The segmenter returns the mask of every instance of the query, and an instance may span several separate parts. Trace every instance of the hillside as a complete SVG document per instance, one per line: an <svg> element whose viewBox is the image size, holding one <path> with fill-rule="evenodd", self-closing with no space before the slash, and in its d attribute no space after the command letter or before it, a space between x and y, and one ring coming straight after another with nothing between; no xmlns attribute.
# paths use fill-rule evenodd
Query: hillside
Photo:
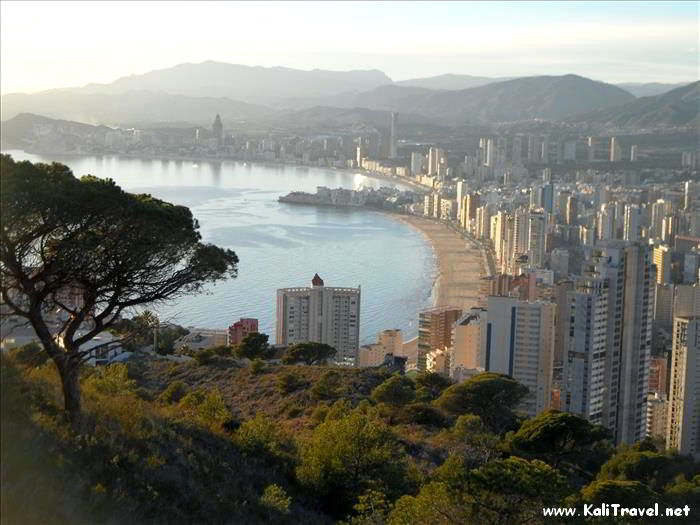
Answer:
<svg viewBox="0 0 700 525"><path fill-rule="evenodd" d="M78 122L50 118L26 113L22 113L9 120L0 123L0 140L3 148L14 148L23 149L27 144L39 141L46 151L68 151L80 146L103 142L105 134L112 129L105 126L95 126Z"/></svg>
<svg viewBox="0 0 700 525"><path fill-rule="evenodd" d="M444 513L457 513L465 524L528 523L540 525L561 523L541 516L542 506L598 504L601 497L628 498L652 497L663 505L698 504L700 465L687 458L663 454L649 442L615 452L607 440L607 431L568 414L552 411L526 421L512 410L527 390L506 376L484 373L456 386L435 373L409 378L381 370L267 364L247 365L223 354L178 365L142 355L128 363L82 370L84 417L78 428L67 425L61 410L61 386L53 365L18 351L0 360L3 495L0 504L3 522L29 524L58 523L109 525L120 523L174 525L200 523L243 524L375 524L398 525L446 524ZM694 516L674 519L674 523L693 523ZM654 473L637 466L653 461Z"/></svg>
<svg viewBox="0 0 700 525"><path fill-rule="evenodd" d="M563 119L582 112L617 106L633 101L634 97L620 88L574 75L526 77L463 90L449 91L438 91L414 87L384 86L356 95L352 101L353 106L416 113L437 122L457 125L469 122L484 123L538 119L553 120Z"/></svg>
<svg viewBox="0 0 700 525"><path fill-rule="evenodd" d="M409 79L393 83L398 86L419 87L438 90L459 90L466 89L503 81L510 80L510 76L501 78L477 76L458 74L445 74L429 77Z"/></svg>
<svg viewBox="0 0 700 525"><path fill-rule="evenodd" d="M77 91L84 93L124 93L134 91L154 91L198 97L225 97L250 103L267 104L280 99L302 96L326 96L352 91L367 90L384 84L391 83L391 79L382 72L377 70L357 71L300 70L282 67L272 67L248 66L209 61L195 64L191 63L181 64L168 68L120 78L108 84L90 84Z"/></svg>
<svg viewBox="0 0 700 525"><path fill-rule="evenodd" d="M619 87L629 92L638 98L643 97L661 95L677 88L685 86L692 82L670 83L650 82L648 83L625 83L615 84Z"/></svg>
<svg viewBox="0 0 700 525"><path fill-rule="evenodd" d="M134 91L114 94L100 93L87 93L71 90L58 90L29 95L21 94L2 95L2 120L8 120L21 113L32 113L50 117L92 124L119 125L132 125L136 123L172 122L176 121L209 125L218 112L224 121L239 121L271 113L271 110L263 106L241 102L227 98L197 97L150 91Z"/></svg>
<svg viewBox="0 0 700 525"><path fill-rule="evenodd" d="M673 90L667 93L651 97L643 97L631 103L604 111L597 111L576 116L574 120L591 122L595 124L625 128L643 128L664 126L693 127L700 125L700 81Z"/></svg>

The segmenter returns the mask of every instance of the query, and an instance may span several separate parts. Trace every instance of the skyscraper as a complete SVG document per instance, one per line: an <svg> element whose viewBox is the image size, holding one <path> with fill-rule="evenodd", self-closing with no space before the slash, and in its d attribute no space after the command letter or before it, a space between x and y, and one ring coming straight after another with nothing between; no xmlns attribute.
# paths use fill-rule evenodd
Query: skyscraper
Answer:
<svg viewBox="0 0 700 525"><path fill-rule="evenodd" d="M277 304L276 343L289 345L306 342L316 342L328 344L336 350L335 361L349 365L355 358L359 343L360 309L360 288L326 287L323 280L316 273L312 280L311 287L277 289Z"/></svg>
<svg viewBox="0 0 700 525"><path fill-rule="evenodd" d="M462 313L460 308L447 306L425 309L419 313L418 336L417 348L418 347L417 367L419 371L426 371L426 356L429 351L442 349L452 347L452 334L453 324L458 320Z"/></svg>
<svg viewBox="0 0 700 525"><path fill-rule="evenodd" d="M619 141L615 136L610 139L610 156L609 158L610 162L619 162L622 158L622 150Z"/></svg>
<svg viewBox="0 0 700 525"><path fill-rule="evenodd" d="M533 210L529 212L528 245L528 262L530 266L543 268L545 259L546 230L547 216L545 212L541 210Z"/></svg>
<svg viewBox="0 0 700 525"><path fill-rule="evenodd" d="M577 225L578 209L578 199L574 196L569 196L567 200L566 211L566 223L569 225Z"/></svg>
<svg viewBox="0 0 700 525"><path fill-rule="evenodd" d="M608 338L606 356L606 381L609 396L606 403L607 426L613 429L617 443L631 444L644 438L646 421L645 402L648 391L649 362L651 354L654 284L651 247L640 243L608 243L602 250L599 256L594 257L596 262L595 275L608 279L608 301L609 309Z"/></svg>
<svg viewBox="0 0 700 525"><path fill-rule="evenodd" d="M393 159L397 158L397 144L398 122L398 113L392 111L391 116L390 134L389 151L389 158Z"/></svg>
<svg viewBox="0 0 700 525"><path fill-rule="evenodd" d="M670 450L674 450L682 454L691 454L700 459L700 316L676 317L674 321L672 355L666 440L666 447Z"/></svg>
<svg viewBox="0 0 700 525"><path fill-rule="evenodd" d="M553 303L538 301L524 301L517 298L489 296L487 304L487 322L484 352L485 370L507 374L529 388L529 393L519 406L528 416L532 417L548 409L550 405L554 343L554 331L555 307Z"/></svg>
<svg viewBox="0 0 700 525"><path fill-rule="evenodd" d="M639 206L632 204L626 206L625 211L623 239L627 241L638 241L639 237L641 222L641 215Z"/></svg>
<svg viewBox="0 0 700 525"><path fill-rule="evenodd" d="M653 262L656 267L656 282L659 284L666 284L671 282L671 252L669 246L665 245L658 245L653 248Z"/></svg>
<svg viewBox="0 0 700 525"><path fill-rule="evenodd" d="M596 424L603 424L606 385L605 381L607 341L606 335L609 315L607 281L601 278L584 278L577 280L575 289L565 293L563 311L566 328L562 333L564 350L562 374L563 393L561 401L562 409L579 415Z"/></svg>
<svg viewBox="0 0 700 525"><path fill-rule="evenodd" d="M213 136L216 139L218 147L219 146L223 145L223 127L221 119L219 114L217 114L214 121L212 128Z"/></svg>

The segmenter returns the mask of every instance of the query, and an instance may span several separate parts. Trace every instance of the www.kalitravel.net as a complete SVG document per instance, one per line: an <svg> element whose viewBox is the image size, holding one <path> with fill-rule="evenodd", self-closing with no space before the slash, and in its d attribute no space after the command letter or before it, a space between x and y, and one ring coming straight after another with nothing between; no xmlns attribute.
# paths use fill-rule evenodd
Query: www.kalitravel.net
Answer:
<svg viewBox="0 0 700 525"><path fill-rule="evenodd" d="M587 504L581 508L571 507L563 507L543 508L543 516L548 517L570 517L574 516L595 517L630 517L634 518L655 517L665 516L666 517L689 517L691 509L688 505L681 507L662 507L657 503L649 507L627 507L620 504L610 504L604 503L599 505Z"/></svg>

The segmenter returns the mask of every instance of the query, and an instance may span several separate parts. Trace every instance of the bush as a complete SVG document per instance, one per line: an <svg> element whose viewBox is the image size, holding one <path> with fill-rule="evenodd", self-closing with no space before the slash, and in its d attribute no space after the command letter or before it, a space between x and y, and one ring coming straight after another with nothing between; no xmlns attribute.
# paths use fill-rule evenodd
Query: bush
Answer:
<svg viewBox="0 0 700 525"><path fill-rule="evenodd" d="M178 380L171 382L161 394L158 398L161 402L167 403L169 404L178 402L187 394L188 390L187 385L183 382Z"/></svg>
<svg viewBox="0 0 700 525"><path fill-rule="evenodd" d="M97 393L109 395L124 394L129 394L134 393L136 382L128 378L128 367L123 363L116 363L103 367L97 367L92 375L86 378L83 385L86 392L92 390Z"/></svg>
<svg viewBox="0 0 700 525"><path fill-rule="evenodd" d="M375 388L372 393L372 397L375 401L397 406L412 402L415 397L415 384L410 378L400 375L393 375Z"/></svg>
<svg viewBox="0 0 700 525"><path fill-rule="evenodd" d="M264 371L266 367L266 363L261 359L257 358L252 361L251 366L251 372L256 375L260 374Z"/></svg>
<svg viewBox="0 0 700 525"><path fill-rule="evenodd" d="M19 347L15 348L10 351L10 356L19 364L30 367L38 367L44 364L49 358L42 346L35 342L31 342Z"/></svg>
<svg viewBox="0 0 700 525"><path fill-rule="evenodd" d="M339 397L340 393L340 376L338 372L333 370L328 370L323 374L312 388L311 393L314 398L319 400L326 399L333 399Z"/></svg>
<svg viewBox="0 0 700 525"><path fill-rule="evenodd" d="M298 374L290 371L282 374L278 377L277 384L278 389L280 393L284 395L291 393L300 389L305 386L306 386L306 382L301 379Z"/></svg>
<svg viewBox="0 0 700 525"><path fill-rule="evenodd" d="M444 428L450 426L450 418L441 410L426 403L412 403L401 408L395 418L396 423L423 425Z"/></svg>
<svg viewBox="0 0 700 525"><path fill-rule="evenodd" d="M288 514L291 503L291 499L283 488L276 484L273 484L266 487L260 500L261 504L271 509L284 514Z"/></svg>
<svg viewBox="0 0 700 525"><path fill-rule="evenodd" d="M186 394L180 401L178 405L185 413L195 420L210 426L221 426L228 422L231 418L231 414L222 396L217 390L211 391L194 390Z"/></svg>
<svg viewBox="0 0 700 525"><path fill-rule="evenodd" d="M211 363L214 359L216 355L211 347L206 349L198 350L194 355L194 359L198 365L205 365Z"/></svg>
<svg viewBox="0 0 700 525"><path fill-rule="evenodd" d="M245 452L253 456L267 456L280 457L285 456L288 445L285 438L279 429L277 424L262 414L258 413L254 418L247 421L242 424L235 434L235 439L241 449Z"/></svg>

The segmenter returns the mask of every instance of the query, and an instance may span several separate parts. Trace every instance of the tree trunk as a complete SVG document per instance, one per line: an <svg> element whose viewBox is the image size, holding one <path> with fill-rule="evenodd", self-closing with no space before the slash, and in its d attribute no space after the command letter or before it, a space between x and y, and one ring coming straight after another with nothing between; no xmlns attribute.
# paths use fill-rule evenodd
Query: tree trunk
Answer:
<svg viewBox="0 0 700 525"><path fill-rule="evenodd" d="M80 423L81 419L81 394L79 384L79 363L69 358L65 358L58 366L61 379L64 398L64 409L72 425L76 425Z"/></svg>

